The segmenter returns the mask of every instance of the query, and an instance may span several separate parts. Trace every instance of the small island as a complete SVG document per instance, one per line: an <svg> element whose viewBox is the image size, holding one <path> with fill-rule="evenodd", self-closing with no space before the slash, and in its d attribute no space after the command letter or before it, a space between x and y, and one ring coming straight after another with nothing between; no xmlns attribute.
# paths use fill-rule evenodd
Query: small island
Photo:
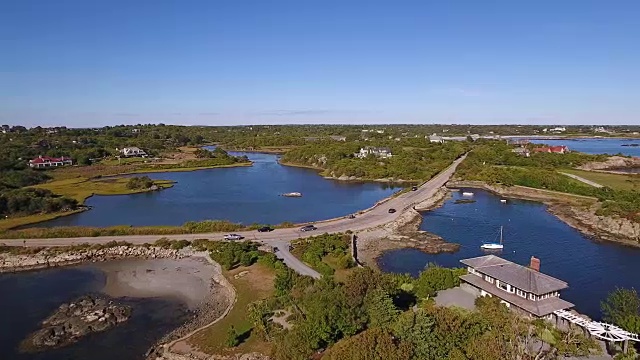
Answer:
<svg viewBox="0 0 640 360"><path fill-rule="evenodd" d="M126 305L121 305L107 299L88 295L71 302L63 304L50 316L41 323L41 328L28 336L23 342L21 347L24 352L35 352L69 345L92 333L105 331L128 320L131 315L131 308Z"/></svg>

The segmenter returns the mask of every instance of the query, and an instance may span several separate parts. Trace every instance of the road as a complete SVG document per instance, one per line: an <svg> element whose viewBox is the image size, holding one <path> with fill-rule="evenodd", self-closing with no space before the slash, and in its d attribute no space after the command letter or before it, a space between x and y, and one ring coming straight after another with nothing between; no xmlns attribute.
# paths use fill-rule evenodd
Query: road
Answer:
<svg viewBox="0 0 640 360"><path fill-rule="evenodd" d="M604 186L600 184L582 177L572 174L563 172L559 172L562 174L569 177L589 185L597 188L601 188L604 187Z"/></svg>
<svg viewBox="0 0 640 360"><path fill-rule="evenodd" d="M314 231L302 232L297 228L277 229L271 232L244 231L238 233L247 239L279 247L277 255L284 260L286 264L297 271L306 275L316 276L317 272L309 268L288 252L289 241L326 233L337 233L349 230L356 232L382 225L395 220L401 215L403 211L433 196L450 178L459 164L463 161L466 154L455 161L446 169L430 180L419 186L416 191L409 191L382 202L351 219L346 217L316 222L314 223L318 229ZM173 239L184 239L188 240L201 239L222 240L224 233L216 233L187 234L177 235L139 235L88 237L33 239L0 239L0 244L16 246L63 246L86 243L94 244L115 241L124 241L134 244L152 243L162 237ZM396 209L395 213L389 213L390 208Z"/></svg>

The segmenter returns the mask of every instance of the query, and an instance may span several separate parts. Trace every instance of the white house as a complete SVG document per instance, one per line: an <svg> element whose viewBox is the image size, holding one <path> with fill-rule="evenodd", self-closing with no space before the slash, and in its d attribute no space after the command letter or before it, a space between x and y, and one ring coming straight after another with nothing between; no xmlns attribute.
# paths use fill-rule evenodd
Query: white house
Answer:
<svg viewBox="0 0 640 360"><path fill-rule="evenodd" d="M124 157L135 157L137 156L142 157L146 157L147 153L143 150L137 147L126 147L120 150L120 151Z"/></svg>
<svg viewBox="0 0 640 360"><path fill-rule="evenodd" d="M359 152L355 154L355 157L360 158L364 158L370 155L373 155L382 158L388 158L392 157L392 154L390 149L385 147L374 147L366 146L368 147L361 148Z"/></svg>
<svg viewBox="0 0 640 360"><path fill-rule="evenodd" d="M441 143L441 144L445 142L443 137L439 136L438 137L435 133L432 135L427 137L431 143Z"/></svg>
<svg viewBox="0 0 640 360"><path fill-rule="evenodd" d="M566 130L566 128L564 127L554 127L556 128L549 129L549 131L554 132L565 132Z"/></svg>

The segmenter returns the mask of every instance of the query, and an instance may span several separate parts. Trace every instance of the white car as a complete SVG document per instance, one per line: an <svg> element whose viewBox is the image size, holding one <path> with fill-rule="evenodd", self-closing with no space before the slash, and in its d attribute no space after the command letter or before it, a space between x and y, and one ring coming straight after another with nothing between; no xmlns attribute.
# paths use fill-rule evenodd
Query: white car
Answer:
<svg viewBox="0 0 640 360"><path fill-rule="evenodd" d="M224 239L227 240L240 240L244 238L244 237L238 234L226 234L225 236L224 234Z"/></svg>

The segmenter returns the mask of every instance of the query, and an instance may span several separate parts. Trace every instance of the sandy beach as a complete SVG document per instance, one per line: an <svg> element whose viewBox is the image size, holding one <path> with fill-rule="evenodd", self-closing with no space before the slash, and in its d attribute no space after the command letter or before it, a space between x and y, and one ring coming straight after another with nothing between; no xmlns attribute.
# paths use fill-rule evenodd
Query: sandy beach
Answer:
<svg viewBox="0 0 640 360"><path fill-rule="evenodd" d="M191 257L182 259L132 260L118 260L94 265L106 274L106 283L102 291L109 296L118 297L173 297L185 302L190 309L195 310L208 298L215 284L213 279L217 274L217 268L204 259Z"/></svg>

